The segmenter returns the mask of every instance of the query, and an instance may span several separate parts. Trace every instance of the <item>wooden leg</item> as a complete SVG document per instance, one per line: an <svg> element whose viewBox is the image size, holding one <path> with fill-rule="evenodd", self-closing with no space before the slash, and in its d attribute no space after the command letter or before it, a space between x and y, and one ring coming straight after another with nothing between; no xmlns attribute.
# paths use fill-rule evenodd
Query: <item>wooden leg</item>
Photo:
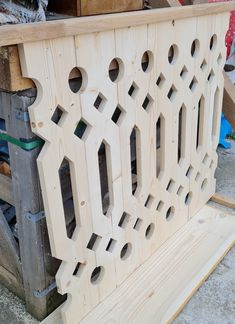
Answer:
<svg viewBox="0 0 235 324"><path fill-rule="evenodd" d="M49 306L53 311L53 301L49 301L51 305L48 306L48 301L52 295L46 295L41 298L36 297L34 293L44 291L54 280L55 270L51 271L52 265L52 258L48 257L50 250L47 235L47 229L45 220L34 221L29 219L26 214L30 213L33 215L39 213L44 210L41 195L41 191L38 176L36 161L40 148L37 148L31 151L26 151L12 144L9 144L9 151L12 177L13 199L16 212L18 234L23 283L24 295L28 311L39 320L43 319L50 311ZM1 93L1 101L5 117L7 133L16 138L30 140L35 137L31 132L29 124L27 120L27 108L34 101L35 95L35 89L31 89L20 93ZM55 307L59 304L55 302Z"/></svg>

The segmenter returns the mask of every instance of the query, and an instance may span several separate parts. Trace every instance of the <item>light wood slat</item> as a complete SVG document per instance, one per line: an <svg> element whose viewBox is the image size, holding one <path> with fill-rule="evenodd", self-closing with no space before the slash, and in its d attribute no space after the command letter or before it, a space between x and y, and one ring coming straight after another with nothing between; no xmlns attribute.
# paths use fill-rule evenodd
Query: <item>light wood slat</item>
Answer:
<svg viewBox="0 0 235 324"><path fill-rule="evenodd" d="M80 323L85 324L114 322L119 324L136 323L166 323L176 317L195 291L200 287L224 256L235 243L235 217L229 214L208 206L204 206L196 216L153 254L151 258L144 264L113 293L103 302L84 318ZM60 313L62 306L42 322L42 324L58 324L62 323Z"/></svg>
<svg viewBox="0 0 235 324"><path fill-rule="evenodd" d="M212 201L219 204L229 208L235 209L235 200L228 197L225 197L217 193L215 193L211 198Z"/></svg>
<svg viewBox="0 0 235 324"><path fill-rule="evenodd" d="M231 11L235 8L235 1L230 2L207 4L174 8L155 9L147 11L134 12L108 15L103 15L95 17L84 17L57 21L11 26L1 26L0 31L0 46L19 44L32 41L50 39L81 34L103 31L118 28L122 28L130 26L135 26L167 21L208 15Z"/></svg>

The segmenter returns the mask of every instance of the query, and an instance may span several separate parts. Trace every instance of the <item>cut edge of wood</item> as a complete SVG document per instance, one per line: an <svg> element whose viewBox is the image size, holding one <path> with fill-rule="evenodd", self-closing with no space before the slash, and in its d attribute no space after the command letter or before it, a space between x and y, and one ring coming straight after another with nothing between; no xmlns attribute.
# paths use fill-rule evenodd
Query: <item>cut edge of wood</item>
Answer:
<svg viewBox="0 0 235 324"><path fill-rule="evenodd" d="M230 208L235 209L235 200L231 198L225 197L217 193L216 193L211 197L211 201L212 201L226 207Z"/></svg>

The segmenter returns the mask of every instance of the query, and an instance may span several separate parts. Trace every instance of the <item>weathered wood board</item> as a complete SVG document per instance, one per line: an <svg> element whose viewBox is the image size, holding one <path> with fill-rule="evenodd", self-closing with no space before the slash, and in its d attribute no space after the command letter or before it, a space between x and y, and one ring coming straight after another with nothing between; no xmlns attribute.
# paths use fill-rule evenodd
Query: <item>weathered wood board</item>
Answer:
<svg viewBox="0 0 235 324"><path fill-rule="evenodd" d="M144 1L142 0L96 0L50 0L48 9L54 11L64 14L75 16L83 16L110 13L128 11L135 10L139 10L143 8Z"/></svg>
<svg viewBox="0 0 235 324"><path fill-rule="evenodd" d="M29 108L32 131L44 140L45 144L38 158L38 165L52 253L63 262L56 276L59 293L69 295L62 312L63 323L76 324L93 309L110 295L168 239L188 222L205 204L213 194L215 189L214 173L217 163L216 149L218 141L220 116L222 104L223 82L222 71L225 60L224 36L227 29L231 3L221 5L196 6L192 9L182 8L155 10L144 13L119 14L91 19L84 18L67 20L63 22L41 24L36 36L34 26L20 26L19 50L23 75L36 83L38 94L35 103ZM72 237L67 234L59 170L64 161L69 162L76 224ZM11 44L16 37L13 26L0 42ZM105 166L102 172L99 166L100 151L105 154ZM78 71L79 77L70 82L70 74ZM117 69L110 73L109 68L115 61ZM101 185L105 178L106 192Z"/></svg>

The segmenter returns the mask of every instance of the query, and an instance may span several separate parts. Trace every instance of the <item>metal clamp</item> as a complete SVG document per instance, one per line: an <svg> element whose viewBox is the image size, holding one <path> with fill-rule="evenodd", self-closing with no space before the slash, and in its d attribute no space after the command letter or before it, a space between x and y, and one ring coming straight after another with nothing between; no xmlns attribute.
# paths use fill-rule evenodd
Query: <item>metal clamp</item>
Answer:
<svg viewBox="0 0 235 324"><path fill-rule="evenodd" d="M26 213L26 215L27 219L35 223L45 218L45 212L43 211L40 212L35 214L29 213L31 212Z"/></svg>
<svg viewBox="0 0 235 324"><path fill-rule="evenodd" d="M41 298L45 297L53 290L57 287L55 280L53 283L52 281L52 285L51 283L47 288L42 291L40 291L34 290L34 296L37 298Z"/></svg>

